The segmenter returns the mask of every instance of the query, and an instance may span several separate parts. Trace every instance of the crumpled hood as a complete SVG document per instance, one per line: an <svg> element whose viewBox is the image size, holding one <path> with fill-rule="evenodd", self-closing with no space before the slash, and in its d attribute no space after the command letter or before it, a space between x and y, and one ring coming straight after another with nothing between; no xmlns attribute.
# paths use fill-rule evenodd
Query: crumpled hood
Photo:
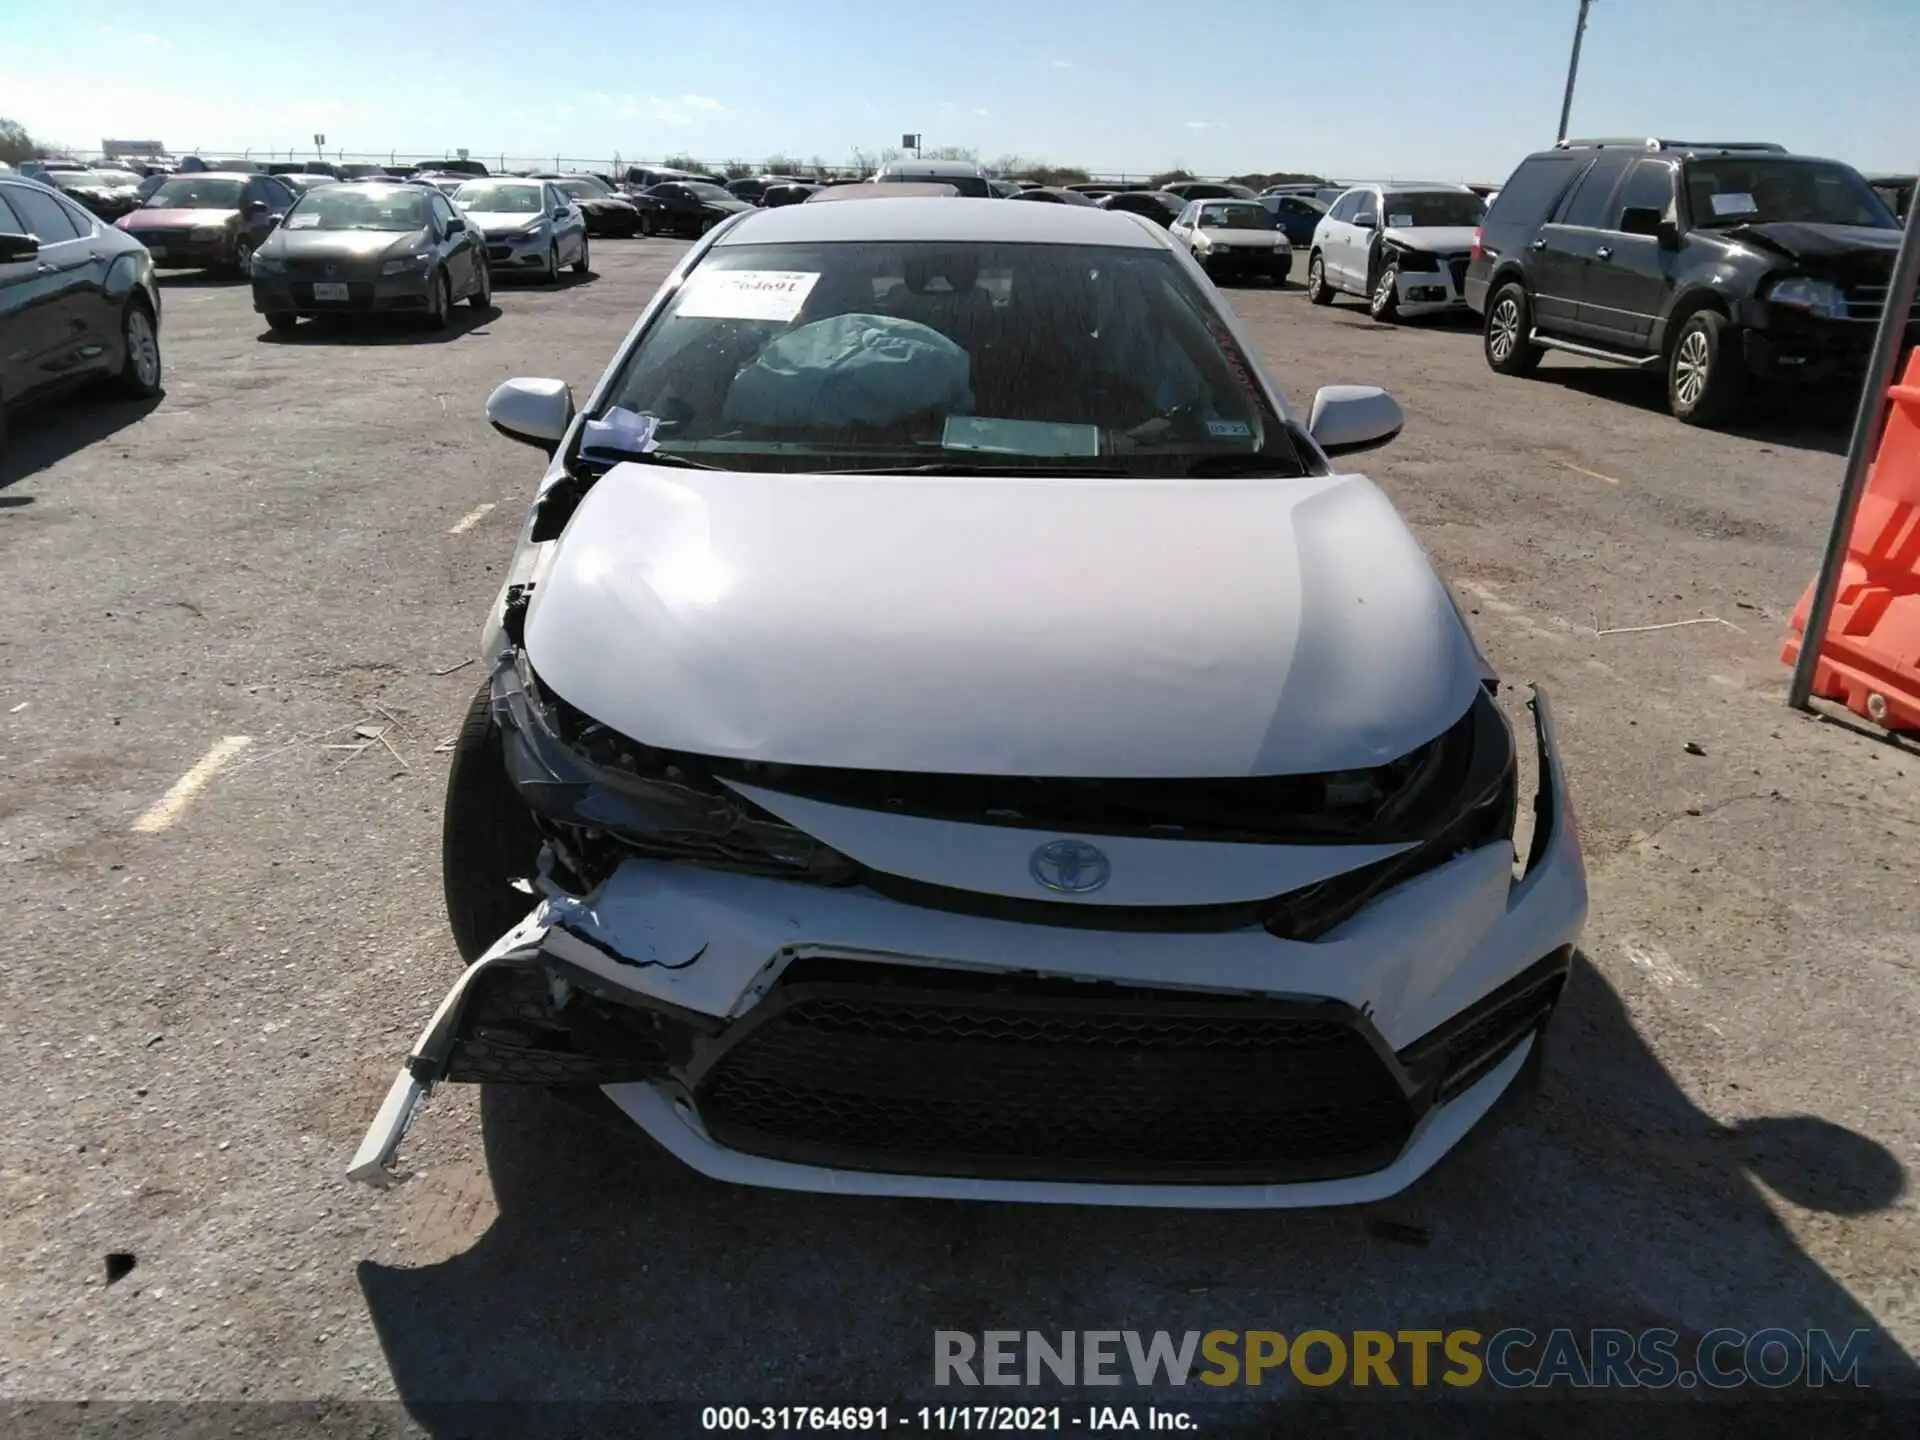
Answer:
<svg viewBox="0 0 1920 1440"><path fill-rule="evenodd" d="M1801 261L1840 261L1848 269L1878 270L1889 276L1903 234L1899 229L1778 221L1740 225L1727 232L1731 238Z"/></svg>
<svg viewBox="0 0 1920 1440"><path fill-rule="evenodd" d="M1385 237L1408 248L1425 252L1442 253L1471 250L1476 232L1475 227L1434 226L1400 228L1388 226L1383 233Z"/></svg>
<svg viewBox="0 0 1920 1440"><path fill-rule="evenodd" d="M231 224L238 216L237 210L203 209L149 209L143 208L132 212L119 223L125 228L142 229L176 229L218 226Z"/></svg>
<svg viewBox="0 0 1920 1440"><path fill-rule="evenodd" d="M645 744L697 753L817 766L1064 777L1226 777L1364 767L1397 757L1441 732L1470 705L1482 663L1444 586L1386 497L1362 476L1216 481L690 473L625 463L598 481L537 570L524 632L527 657L545 685L588 715Z"/></svg>

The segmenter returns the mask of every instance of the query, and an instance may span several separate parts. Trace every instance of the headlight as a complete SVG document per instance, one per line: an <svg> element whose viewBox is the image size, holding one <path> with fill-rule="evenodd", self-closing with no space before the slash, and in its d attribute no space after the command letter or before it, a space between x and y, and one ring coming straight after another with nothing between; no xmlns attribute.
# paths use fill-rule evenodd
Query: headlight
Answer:
<svg viewBox="0 0 1920 1440"><path fill-rule="evenodd" d="M1198 250L1205 251L1212 249L1213 241L1202 231L1195 236L1194 247Z"/></svg>
<svg viewBox="0 0 1920 1440"><path fill-rule="evenodd" d="M1837 286L1828 281L1801 277L1790 277L1775 283L1768 295L1770 303L1800 310L1815 316L1832 319L1845 319L1848 314L1844 295Z"/></svg>
<svg viewBox="0 0 1920 1440"><path fill-rule="evenodd" d="M517 238L529 238L539 235L545 226L545 221L543 219L530 222L522 227L515 233Z"/></svg>
<svg viewBox="0 0 1920 1440"><path fill-rule="evenodd" d="M496 672L492 705L503 732L506 769L522 798L537 815L563 825L600 834L620 848L642 856L823 884L848 884L862 873L856 862L753 805L701 770L696 759L658 750L618 734L541 687L522 651L512 667Z"/></svg>
<svg viewBox="0 0 1920 1440"><path fill-rule="evenodd" d="M432 260L432 251L422 251L385 261L381 267L381 276L390 276L402 274L420 269Z"/></svg>
<svg viewBox="0 0 1920 1440"><path fill-rule="evenodd" d="M286 265L282 260L256 252L252 262L252 269L254 274L278 274L286 272Z"/></svg>
<svg viewBox="0 0 1920 1440"><path fill-rule="evenodd" d="M191 229L189 238L196 240L207 240L220 238L229 232L226 224L196 225Z"/></svg>

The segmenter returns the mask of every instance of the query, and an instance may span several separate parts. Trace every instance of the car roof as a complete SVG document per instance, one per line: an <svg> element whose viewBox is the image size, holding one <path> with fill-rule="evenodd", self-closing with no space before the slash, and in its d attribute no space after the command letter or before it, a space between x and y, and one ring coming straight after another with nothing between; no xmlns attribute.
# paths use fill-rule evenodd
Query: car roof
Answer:
<svg viewBox="0 0 1920 1440"><path fill-rule="evenodd" d="M958 197L934 199L888 197L855 205L813 204L749 211L714 243L719 246L789 243L882 241L950 241L1087 245L1163 249L1168 243L1127 213L1104 211L1095 206L1009 205L997 199Z"/></svg>
<svg viewBox="0 0 1920 1440"><path fill-rule="evenodd" d="M900 160L889 162L881 167L881 174L901 174L981 177L984 173L982 166L972 162L943 160Z"/></svg>

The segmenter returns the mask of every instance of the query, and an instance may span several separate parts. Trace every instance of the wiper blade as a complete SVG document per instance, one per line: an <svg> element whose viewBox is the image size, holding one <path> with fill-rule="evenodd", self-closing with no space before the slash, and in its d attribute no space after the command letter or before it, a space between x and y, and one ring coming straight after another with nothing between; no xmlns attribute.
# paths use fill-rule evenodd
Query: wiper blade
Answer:
<svg viewBox="0 0 1920 1440"><path fill-rule="evenodd" d="M818 473L845 475L950 475L1029 476L1038 478L1089 477L1128 477L1134 472L1110 465L1089 466L1064 464L1059 466L986 464L952 461L939 461L903 465L829 470Z"/></svg>
<svg viewBox="0 0 1920 1440"><path fill-rule="evenodd" d="M583 461L610 467L624 463L704 470L719 470L725 467L680 454L656 449L630 452L592 449L582 449L579 458Z"/></svg>
<svg viewBox="0 0 1920 1440"><path fill-rule="evenodd" d="M1263 477L1280 478L1299 478L1303 472L1297 461L1292 458L1265 454L1223 454L1195 456L1182 473L1191 478Z"/></svg>

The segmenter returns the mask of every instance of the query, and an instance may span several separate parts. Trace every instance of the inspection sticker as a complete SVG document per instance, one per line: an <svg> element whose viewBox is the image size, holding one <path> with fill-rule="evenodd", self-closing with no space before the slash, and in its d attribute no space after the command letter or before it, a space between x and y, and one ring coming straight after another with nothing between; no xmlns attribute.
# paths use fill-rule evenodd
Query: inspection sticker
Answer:
<svg viewBox="0 0 1920 1440"><path fill-rule="evenodd" d="M1746 192L1733 192L1729 193L1715 193L1710 196L1710 204L1715 217L1723 217L1735 215L1748 215L1757 213L1758 207L1753 195Z"/></svg>
<svg viewBox="0 0 1920 1440"><path fill-rule="evenodd" d="M1239 438L1250 438L1252 428L1245 422L1229 420L1208 420L1205 426L1210 437L1226 439Z"/></svg>
<svg viewBox="0 0 1920 1440"><path fill-rule="evenodd" d="M798 314L819 277L818 273L756 270L698 271L688 282L677 314L682 317L735 319L789 322Z"/></svg>
<svg viewBox="0 0 1920 1440"><path fill-rule="evenodd" d="M1388 228L1414 228L1414 217L1412 213L1394 212L1388 215Z"/></svg>

